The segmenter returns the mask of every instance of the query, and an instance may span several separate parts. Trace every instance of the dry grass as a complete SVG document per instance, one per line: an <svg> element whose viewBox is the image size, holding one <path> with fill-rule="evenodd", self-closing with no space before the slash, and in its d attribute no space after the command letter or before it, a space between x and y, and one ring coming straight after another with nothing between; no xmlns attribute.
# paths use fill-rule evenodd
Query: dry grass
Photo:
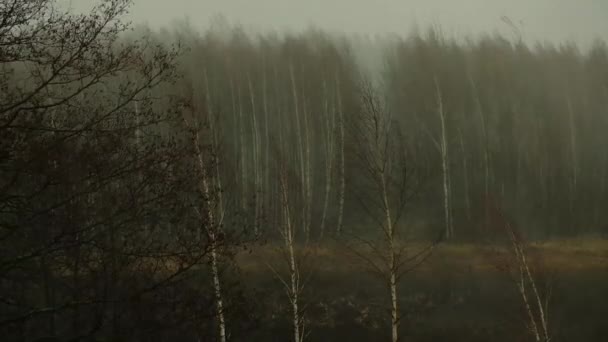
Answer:
<svg viewBox="0 0 608 342"><path fill-rule="evenodd" d="M608 239L562 239L530 244L531 249L548 269L563 273L586 271L608 271ZM418 270L420 272L433 271L443 267L458 269L468 269L484 271L491 271L495 268L488 256L486 247L480 244L468 243L456 243L454 244L442 244L437 247L433 254ZM300 248L299 253L306 256L304 262L314 267L320 272L343 272L360 271L364 266L359 258L349 249L337 243L326 243L312 247ZM265 245L254 248L251 252L237 255L237 262L244 271L256 272L266 270L269 263L274 265L282 263L281 255L277 246ZM408 247L412 255L427 245L422 242L415 242ZM365 248L359 248L360 252L372 254L370 250ZM501 253L501 249L497 248L496 252Z"/></svg>

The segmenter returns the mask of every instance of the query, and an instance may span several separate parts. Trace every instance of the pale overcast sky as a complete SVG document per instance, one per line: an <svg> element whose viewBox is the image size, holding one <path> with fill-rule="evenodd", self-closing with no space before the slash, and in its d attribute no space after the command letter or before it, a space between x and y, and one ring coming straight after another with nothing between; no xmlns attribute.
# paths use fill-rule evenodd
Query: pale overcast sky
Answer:
<svg viewBox="0 0 608 342"><path fill-rule="evenodd" d="M505 33L511 32L501 20L501 16L508 16L515 23L521 25L522 31L527 40L548 40L556 42L567 40L573 40L585 45L597 37L608 38L608 0L135 0L129 19L136 23L146 23L155 28L169 25L174 21L188 17L195 26L205 28L211 18L221 13L231 22L260 30L273 29L300 30L312 25L332 31L351 33L407 33L416 23L423 28L431 24L439 24L444 31L459 34L499 31ZM96 0L60 0L71 3L76 10L86 8Z"/></svg>

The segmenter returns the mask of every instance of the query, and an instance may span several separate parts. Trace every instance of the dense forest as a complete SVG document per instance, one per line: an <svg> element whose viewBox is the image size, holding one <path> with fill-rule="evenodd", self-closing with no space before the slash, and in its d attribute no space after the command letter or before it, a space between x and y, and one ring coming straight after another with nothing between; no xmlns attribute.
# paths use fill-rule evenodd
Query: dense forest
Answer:
<svg viewBox="0 0 608 342"><path fill-rule="evenodd" d="M52 0L10 1L0 1L0 335L7 341L329 341L346 338L358 341L598 341L608 333L602 322L608 313L602 302L608 300L608 211L608 156L604 135L608 128L608 47L602 40L585 50L573 43L528 45L514 28L514 38L490 35L473 38L449 38L437 28L401 36L353 37L311 29L300 33L250 32L219 19L203 33L186 22L158 31L122 22L130 0L102 0L90 13L78 14L63 10Z"/></svg>

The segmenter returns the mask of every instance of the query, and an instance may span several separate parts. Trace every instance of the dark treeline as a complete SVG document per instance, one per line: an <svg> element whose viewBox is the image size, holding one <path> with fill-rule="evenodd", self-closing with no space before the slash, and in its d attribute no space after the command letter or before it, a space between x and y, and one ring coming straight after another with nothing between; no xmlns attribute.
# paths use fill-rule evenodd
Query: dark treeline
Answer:
<svg viewBox="0 0 608 342"><path fill-rule="evenodd" d="M6 341L151 340L243 340L262 323L274 327L274 339L304 341L317 323L305 314L311 290L305 273L313 271L311 253L321 243L342 244L365 260L389 291L390 335L393 341L401 339L402 276L423 263L440 241L476 241L500 216L517 223L520 233L534 239L607 234L606 187L608 156L602 140L608 125L608 47L601 41L585 52L570 44L530 46L495 36L463 41L447 39L435 31L403 38L349 39L314 30L293 34L253 34L220 21L202 34L185 24L159 33L144 29L132 31L120 19L131 5L129 0L104 0L88 14L63 13L52 0L0 2L0 333ZM253 285L241 277L235 255L266 242L281 251L266 265L285 292L283 315L276 319L272 305L257 298ZM529 271L521 235L505 224L514 253L513 263L520 266L522 293L538 341L550 340L533 271ZM360 243L377 255L371 258L351 244ZM404 247L409 240L424 246L416 253ZM539 301L538 311L527 306L530 293ZM369 74L368 56L380 56Z"/></svg>

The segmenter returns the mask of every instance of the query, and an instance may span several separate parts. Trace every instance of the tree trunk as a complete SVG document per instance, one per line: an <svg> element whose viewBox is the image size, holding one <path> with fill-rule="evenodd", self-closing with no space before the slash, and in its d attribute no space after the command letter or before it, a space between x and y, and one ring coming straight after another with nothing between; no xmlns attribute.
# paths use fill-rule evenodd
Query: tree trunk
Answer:
<svg viewBox="0 0 608 342"><path fill-rule="evenodd" d="M220 275L218 262L219 258L218 253L217 238L216 234L220 228L217 224L215 216L213 212L214 205L211 194L209 183L209 178L204 159L203 153L200 147L200 140L198 131L195 131L193 139L198 165L200 181L200 189L204 202L204 208L200 211L201 219L206 220L206 232L209 238L210 260L213 281L214 293L214 299L216 307L216 315L218 320L219 338L220 342L226 342L227 338L226 331L226 325L224 313L224 308ZM196 130L196 126L191 128ZM206 217L202 216L204 212Z"/></svg>
<svg viewBox="0 0 608 342"><path fill-rule="evenodd" d="M211 263L213 280L214 290L214 294L216 306L216 314L218 318L219 332L219 336L220 342L226 342L227 338L226 333L226 326L225 321L223 300L222 295L222 291L219 272L217 250L216 236L213 232L210 235L211 248L210 252L211 256Z"/></svg>
<svg viewBox="0 0 608 342"><path fill-rule="evenodd" d="M390 279L391 303L391 330L392 342L399 342L399 320L398 297L396 276L395 272L391 272Z"/></svg>
<svg viewBox="0 0 608 342"><path fill-rule="evenodd" d="M469 75L469 81L472 89L475 105L475 110L479 118L479 122L481 127L482 135L483 158L484 178L484 199L489 195L490 175L490 167L489 144L485 116L483 112L478 93L476 85L471 75ZM487 221L487 214L486 219Z"/></svg>
<svg viewBox="0 0 608 342"><path fill-rule="evenodd" d="M264 156L264 171L263 198L266 199L271 192L270 188L270 129L268 111L268 102L267 93L268 89L267 80L266 69L264 69L263 78L263 99L264 121L265 128L264 131L264 147L265 151ZM266 200L263 202L265 207L268 207L269 202L268 204Z"/></svg>
<svg viewBox="0 0 608 342"><path fill-rule="evenodd" d="M567 97L567 105L569 116L569 131L570 139L571 161L571 182L569 200L569 207L570 215L569 222L570 226L569 229L573 229L575 224L574 211L574 203L577 192L578 168L577 143L576 130L572 105L570 98L571 97Z"/></svg>
<svg viewBox="0 0 608 342"><path fill-rule="evenodd" d="M447 240L453 237L453 233L451 225L450 191L449 167L448 154L447 136L444 110L441 91L437 79L435 79L435 84L437 95L437 110L439 115L441 127L441 149L442 169L444 204L443 202L444 209L445 231L445 236Z"/></svg>
<svg viewBox="0 0 608 342"><path fill-rule="evenodd" d="M341 234L343 226L344 207L345 199L345 190L346 186L345 175L345 130L344 115L342 105L341 91L340 86L339 79L340 78L336 77L336 88L338 109L339 123L340 151L340 183L339 200L338 219L336 231L338 235Z"/></svg>
<svg viewBox="0 0 608 342"><path fill-rule="evenodd" d="M389 276L391 303L391 330L392 342L399 342L399 316L398 299L397 276L396 249L395 242L395 234L388 196L388 192L384 173L380 173L380 179L382 190L383 206L385 217L386 235L388 239L389 251L390 254L389 259Z"/></svg>
<svg viewBox="0 0 608 342"><path fill-rule="evenodd" d="M304 240L308 243L310 239L311 233L312 207L312 199L313 195L312 191L311 176L312 165L311 160L310 142L309 121L309 115L306 104L306 100L303 103L304 129L305 151L305 173L304 177L305 211L305 215L304 230L306 235Z"/></svg>
<svg viewBox="0 0 608 342"><path fill-rule="evenodd" d="M302 188L306 189L306 176L305 167L304 152L301 123L300 121L299 102L298 90L297 90L295 78L293 65L290 65L290 75L292 88L292 92L294 104L295 124L297 144L297 152L299 157L300 175L300 181ZM302 193L302 203L304 207L307 202L307 193L305 189ZM302 228L306 230L306 224L304 224ZM305 230L303 234L308 235ZM303 208L303 211L306 212L306 208Z"/></svg>
<svg viewBox="0 0 608 342"><path fill-rule="evenodd" d="M320 226L319 238L322 239L324 234L330 195L332 182L332 181L334 150L334 130L335 126L334 117L334 106L333 102L330 110L327 98L325 95L324 109L325 123L325 154L326 158L325 169L325 192L323 208ZM324 81L323 84L324 94L327 94L327 89L326 84Z"/></svg>
<svg viewBox="0 0 608 342"><path fill-rule="evenodd" d="M281 170L280 181L282 209L283 213L283 229L282 233L287 253L289 269L289 284L287 289L292 311L292 321L294 342L299 342L303 341L302 320L300 313L299 299L300 289L300 282L299 269L295 249L295 232L289 202L289 196L287 188L287 178L284 170Z"/></svg>
<svg viewBox="0 0 608 342"><path fill-rule="evenodd" d="M467 155L465 151L464 138L461 129L458 130L459 134L462 157L463 170L464 188L464 194L466 214L468 222L472 221L471 220L471 205L470 198L468 170Z"/></svg>
<svg viewBox="0 0 608 342"><path fill-rule="evenodd" d="M248 174L247 161L246 159L247 155L247 151L245 139L245 124L243 118L243 107L240 86L237 86L237 93L238 115L238 120L240 146L240 164L241 170L242 204L242 208L245 212L247 208L248 186Z"/></svg>
<svg viewBox="0 0 608 342"><path fill-rule="evenodd" d="M211 100L211 90L209 84L207 70L203 69L206 94L207 114L210 128L213 140L212 143L212 148L215 152L219 150L219 130L216 124L215 119L213 112L213 108ZM216 189L221 191L217 191L219 212L218 225L222 225L221 224L225 215L224 210L222 187L222 182L220 168L220 163L215 162L215 167L215 177L214 177Z"/></svg>
<svg viewBox="0 0 608 342"><path fill-rule="evenodd" d="M256 109L255 96L253 90L253 86L250 78L248 75L248 83L251 105L251 115L252 119L251 121L253 136L252 143L253 156L254 198L254 233L257 237L259 233L260 205L259 197L261 193L260 184L260 180L259 163L260 159L259 144L259 131L256 116Z"/></svg>

